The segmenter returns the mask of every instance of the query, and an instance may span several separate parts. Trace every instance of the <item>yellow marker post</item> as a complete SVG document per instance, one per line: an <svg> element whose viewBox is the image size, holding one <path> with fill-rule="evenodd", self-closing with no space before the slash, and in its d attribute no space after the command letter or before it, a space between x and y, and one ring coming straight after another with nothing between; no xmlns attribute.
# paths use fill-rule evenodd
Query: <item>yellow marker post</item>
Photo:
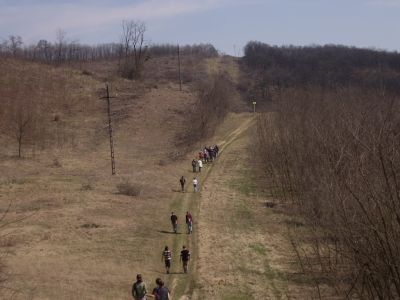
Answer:
<svg viewBox="0 0 400 300"><path fill-rule="evenodd" d="M254 101L252 102L253 106L253 113L255 113L256 109L256 101Z"/></svg>

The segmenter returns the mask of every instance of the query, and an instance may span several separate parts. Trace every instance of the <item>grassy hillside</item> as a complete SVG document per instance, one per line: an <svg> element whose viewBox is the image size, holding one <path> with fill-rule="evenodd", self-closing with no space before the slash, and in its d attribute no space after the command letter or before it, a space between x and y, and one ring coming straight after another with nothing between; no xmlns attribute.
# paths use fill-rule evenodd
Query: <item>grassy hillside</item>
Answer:
<svg viewBox="0 0 400 300"><path fill-rule="evenodd" d="M185 160L175 161L177 151L181 156L185 153L176 147L176 137L185 131L189 111L197 100L194 80L185 82L181 93L176 81L160 72L151 72L141 81L124 80L113 73L114 65L110 63L74 66L52 66L2 58L0 79L1 109L1 141L0 210L4 215L0 248L6 268L5 296L15 293L18 298L30 297L44 299L99 298L116 299L126 298L135 275L140 272L154 279L158 271L160 241L167 242L170 237L162 233L168 223L171 202L177 188L178 178L189 166ZM105 80L111 88L115 149L117 176L111 176L107 122L105 95ZM136 197L124 196L117 187L122 184L133 187L141 194ZM28 125L23 128L21 158L17 158L18 150L17 135L19 126L26 121ZM199 67L206 64L205 60L196 62Z"/></svg>

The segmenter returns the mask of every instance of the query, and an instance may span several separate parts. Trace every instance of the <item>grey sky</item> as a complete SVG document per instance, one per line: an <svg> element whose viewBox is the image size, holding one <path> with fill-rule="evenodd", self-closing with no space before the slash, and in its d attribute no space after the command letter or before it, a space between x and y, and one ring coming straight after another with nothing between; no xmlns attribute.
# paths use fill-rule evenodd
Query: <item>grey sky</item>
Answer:
<svg viewBox="0 0 400 300"><path fill-rule="evenodd" d="M231 54L236 53L251 39L278 45L286 44L304 45L329 43L394 50L400 50L400 39L398 35L400 27L400 0L246 0L80 0L0 0L0 38L7 38L9 34L21 35L26 43L32 43L44 38L54 42L56 29L64 29L69 39L91 44L118 41L121 31L121 21L125 19L139 19L145 21L148 29L147 38L154 43L212 43L221 51Z"/></svg>

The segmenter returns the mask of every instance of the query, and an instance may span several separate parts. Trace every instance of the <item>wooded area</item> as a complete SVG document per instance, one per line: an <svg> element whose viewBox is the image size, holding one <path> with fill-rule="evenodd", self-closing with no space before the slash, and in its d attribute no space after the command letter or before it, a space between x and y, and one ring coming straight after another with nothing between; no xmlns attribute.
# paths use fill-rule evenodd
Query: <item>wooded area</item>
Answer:
<svg viewBox="0 0 400 300"><path fill-rule="evenodd" d="M273 90L269 108L272 113L259 115L256 143L266 180L266 185L275 201L279 200L293 216L293 224L289 226L293 247L297 254L299 264L305 273L309 275L322 300L325 296L321 286L327 284L335 288L338 295L343 298L398 299L400 295L400 107L397 82L386 79L398 77L400 54L333 46L310 48L276 48L252 42L246 48L245 62L257 73L269 78L278 70L286 70L285 74L277 72L275 79L282 82L279 89ZM375 80L371 79L368 74L374 74ZM362 70L364 74L355 76Z"/></svg>

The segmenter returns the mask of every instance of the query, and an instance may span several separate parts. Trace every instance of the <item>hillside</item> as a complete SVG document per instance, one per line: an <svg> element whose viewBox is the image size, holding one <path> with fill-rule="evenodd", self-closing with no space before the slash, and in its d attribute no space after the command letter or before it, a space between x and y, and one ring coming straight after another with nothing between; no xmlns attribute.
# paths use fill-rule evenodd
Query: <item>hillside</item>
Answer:
<svg viewBox="0 0 400 300"><path fill-rule="evenodd" d="M106 108L103 72L89 73L69 67L54 67L40 64L10 60L1 60L0 86L2 97L2 141L1 166L3 171L0 178L1 211L6 214L1 243L2 253L8 253L4 258L9 276L3 284L20 298L31 297L42 299L69 299L79 294L84 299L102 298L125 298L136 273L153 274L152 268L141 268L159 261L159 251L147 251L159 247L159 239L165 237L161 232L167 219L178 176L188 167L185 160L176 161L176 136L185 130L187 112L196 101L196 94L191 86L185 85L181 93L177 84L167 80L156 85L150 81L134 82L115 77L108 80L111 89L114 132L117 176L111 176ZM23 111L22 118L30 114L31 130L26 132L22 146L22 159L17 158L17 143L15 135L19 111ZM139 190L140 196L134 198L120 194L117 185L129 182ZM33 106L34 110L24 110Z"/></svg>
<svg viewBox="0 0 400 300"><path fill-rule="evenodd" d="M400 167L399 135L400 129L399 54L382 51L329 46L309 48L271 47L260 44L249 44L244 64L251 74L247 91L253 94L264 111L257 120L256 138L254 142L260 169L267 175L262 185L270 191L273 197L287 206L285 210L293 215L293 220L297 225L292 235L292 245L295 250L304 273L312 278L321 298L327 297L320 287L325 283L334 288L339 298L364 299L398 299L400 295L399 252L400 230L399 183Z"/></svg>
<svg viewBox="0 0 400 300"><path fill-rule="evenodd" d="M284 85L267 84L266 98L251 98L261 90L257 86L264 71L271 77L269 68L247 65L245 60L229 57L182 57L182 92L177 80L176 57L161 56L148 61L140 80L122 79L115 60L52 65L9 59L1 59L0 92L4 96L1 108L1 143L0 207L2 214L0 249L2 254L3 296L18 299L129 299L135 275L141 272L150 289L156 277L163 278L175 299L308 299L312 298L339 299L350 290L352 297L365 296L359 277L359 261L345 255L351 251L362 251L364 259L381 251L379 247L367 247L359 237L369 238L368 230L384 230L379 214L364 215L352 196L364 197L370 212L378 204L384 218L393 218L389 210L396 212L393 202L387 202L385 184L395 191L398 151L394 149L398 125L398 105L395 89L385 91L373 85L365 91L357 79L342 86L322 86L309 75L307 85L284 80ZM201 173L192 174L190 162L204 146L216 144L220 146L220 157L212 163L206 163ZM107 109L105 98L105 83L110 87L116 166L116 176L111 175ZM192 254L188 275L182 273L178 255L185 244ZM166 245L172 250L172 266L170 275L165 274L161 253ZM194 231L192 235L185 234L184 216L188 210L194 217ZM397 239L395 222L386 232L391 238L386 247L394 251ZM179 216L178 234L173 234L169 218L172 211ZM380 261L370 276L377 276L386 269L385 261ZM379 159L392 170L385 183ZM196 175L201 185L198 194L192 191L191 181ZM180 192L179 179L183 174L187 181L185 192ZM257 99L257 110L268 111L253 114L250 100ZM335 209L343 205L341 196L349 202L342 212ZM352 212L354 219L348 219L346 211ZM293 70L292 79L300 75ZM382 149L381 153L367 149ZM383 132L386 139L379 138Z"/></svg>

